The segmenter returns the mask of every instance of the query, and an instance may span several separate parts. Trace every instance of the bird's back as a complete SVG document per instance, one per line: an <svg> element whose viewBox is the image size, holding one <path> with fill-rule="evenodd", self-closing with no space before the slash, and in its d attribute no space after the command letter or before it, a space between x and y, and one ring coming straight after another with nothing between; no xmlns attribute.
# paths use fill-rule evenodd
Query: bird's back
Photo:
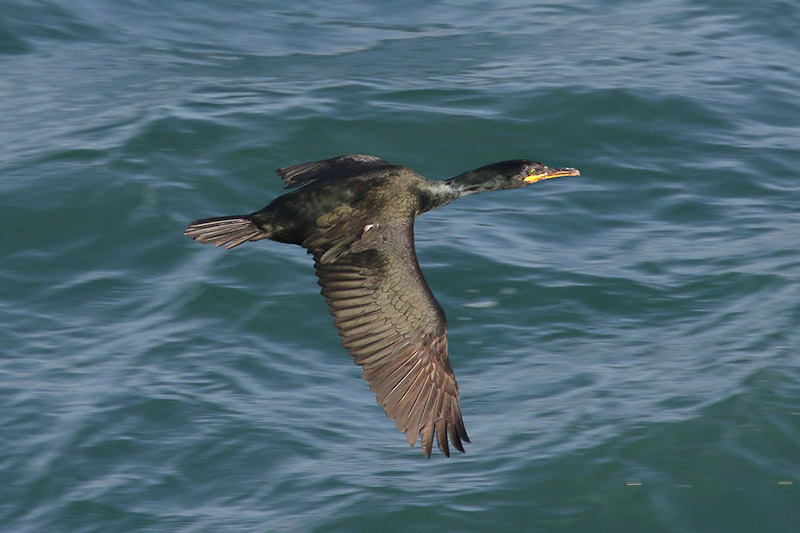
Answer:
<svg viewBox="0 0 800 533"><path fill-rule="evenodd" d="M356 175L333 176L312 181L298 189L278 197L263 209L252 215L255 223L270 230L271 239L283 242L302 245L311 233L335 220L359 233L365 225L381 223L412 223L420 201L415 184L425 179L406 167L385 165Z"/></svg>

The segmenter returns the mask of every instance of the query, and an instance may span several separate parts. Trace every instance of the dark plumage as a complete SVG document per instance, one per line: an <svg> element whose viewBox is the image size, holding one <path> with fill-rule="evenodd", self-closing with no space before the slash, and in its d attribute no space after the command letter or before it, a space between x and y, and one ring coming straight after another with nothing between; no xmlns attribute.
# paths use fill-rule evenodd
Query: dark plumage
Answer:
<svg viewBox="0 0 800 533"><path fill-rule="evenodd" d="M573 168L552 168L527 160L505 161L488 165L444 181L430 181L407 167L392 165L374 156L348 155L339 157L281 168L277 172L290 188L300 188L277 198L261 210L248 215L201 219L190 224L184 233L200 242L233 248L245 242L267 239L304 246L313 257L316 273L345 348L353 356L389 418L395 419L398 429L405 433L411 447L420 435L424 455L431 455L434 434L442 454L449 456L448 439L457 450L464 452L463 442L469 442L459 404L459 389L448 358L446 316L424 279L415 255L413 231L415 217L470 194L493 190L519 188L548 178L579 175Z"/></svg>

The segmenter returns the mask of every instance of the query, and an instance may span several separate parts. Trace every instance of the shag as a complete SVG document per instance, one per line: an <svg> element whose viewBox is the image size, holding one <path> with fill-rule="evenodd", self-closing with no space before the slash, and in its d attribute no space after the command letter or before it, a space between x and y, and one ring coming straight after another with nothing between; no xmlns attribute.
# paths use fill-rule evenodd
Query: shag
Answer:
<svg viewBox="0 0 800 533"><path fill-rule="evenodd" d="M374 156L352 154L277 169L287 188L296 188L253 214L200 219L190 224L184 233L201 243L233 248L246 242L266 239L303 246L313 256L317 277L344 346L362 370L385 413L414 446L419 435L423 453L430 458L434 436L441 452L449 457L448 437L455 449L464 452L463 442L470 442L459 405L459 389L448 357L446 316L423 277L414 249L414 219L422 214L460 198L480 192L520 188L550 178L580 175L574 168L553 168L528 160L512 160L490 164L443 181L429 180L407 167L394 165Z"/></svg>

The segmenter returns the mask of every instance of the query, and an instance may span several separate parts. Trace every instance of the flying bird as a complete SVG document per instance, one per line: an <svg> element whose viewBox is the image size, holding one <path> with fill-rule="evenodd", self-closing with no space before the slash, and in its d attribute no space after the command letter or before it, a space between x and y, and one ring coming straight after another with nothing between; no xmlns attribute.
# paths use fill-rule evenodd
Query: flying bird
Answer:
<svg viewBox="0 0 800 533"><path fill-rule="evenodd" d="M422 275L414 247L414 218L468 195L489 191L520 188L551 178L580 175L575 168L553 168L530 160L511 160L490 164L443 181L427 179L406 166L393 165L375 156L351 154L277 169L277 173L293 191L276 198L264 208L250 214L199 219L188 226L184 233L201 243L234 248L246 242L266 239L303 246L313 257L316 274L344 346L360 367L388 418L393 419L412 447L420 437L423 454L430 458L434 437L443 455L450 457L449 441L458 451L464 452L463 442L470 442L461 414L458 385L448 357L446 316Z"/></svg>

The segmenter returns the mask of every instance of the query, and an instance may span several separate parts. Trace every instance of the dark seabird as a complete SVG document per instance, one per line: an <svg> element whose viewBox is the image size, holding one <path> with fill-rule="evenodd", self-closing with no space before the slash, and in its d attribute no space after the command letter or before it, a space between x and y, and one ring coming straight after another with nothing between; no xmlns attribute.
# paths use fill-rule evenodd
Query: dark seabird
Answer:
<svg viewBox="0 0 800 533"><path fill-rule="evenodd" d="M344 346L359 366L388 418L394 419L412 447L420 436L423 453L430 457L434 436L441 452L449 457L448 437L455 449L464 452L463 442L470 442L459 406L459 390L448 356L446 315L429 288L418 265L414 243L414 219L423 213L447 205L456 199L481 192L519 188L550 178L580 175L575 168L553 168L528 160L512 160L490 164L443 181L429 180L407 167L392 165L377 157L353 154L285 167L276 171L293 191L274 199L270 204L253 214L200 219L190 224L184 233L202 243L233 248L246 242L266 239L303 246L313 256L316 274Z"/></svg>

